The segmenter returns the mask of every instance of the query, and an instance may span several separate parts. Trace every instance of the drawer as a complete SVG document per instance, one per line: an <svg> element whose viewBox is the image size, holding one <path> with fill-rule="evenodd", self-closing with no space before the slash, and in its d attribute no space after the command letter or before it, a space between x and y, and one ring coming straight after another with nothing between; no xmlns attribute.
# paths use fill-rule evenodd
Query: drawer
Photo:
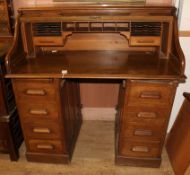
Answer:
<svg viewBox="0 0 190 175"><path fill-rule="evenodd" d="M17 102L24 102L33 103L31 104L38 102L38 103L49 102L55 102L56 100L56 95L57 87L56 89L54 80L50 79L34 79L24 80L20 79L22 80L15 80L13 81L14 91L16 95Z"/></svg>
<svg viewBox="0 0 190 175"><path fill-rule="evenodd" d="M150 123L149 124L137 123L125 123L125 126L122 126L122 132L121 130L122 136L123 137L132 139L136 139L144 141L160 141L163 136L165 130L165 126L163 125L154 125Z"/></svg>
<svg viewBox="0 0 190 175"><path fill-rule="evenodd" d="M122 120L129 122L145 123L151 125L161 125L165 124L168 120L169 116L169 109L165 108L156 107L142 106L137 106L139 107L133 106L129 106L124 109L124 119Z"/></svg>
<svg viewBox="0 0 190 175"><path fill-rule="evenodd" d="M126 99L128 99L128 104L124 104L130 106L147 106L162 105L165 107L167 107L171 105L172 104L173 96L173 86L168 83L164 83L144 82L133 81L135 82L131 82L127 91L126 92Z"/></svg>
<svg viewBox="0 0 190 175"><path fill-rule="evenodd" d="M45 139L59 139L63 138L62 135L62 131L60 127L58 122L46 121L40 121L42 120L28 123L24 122L23 125L24 133L28 138Z"/></svg>
<svg viewBox="0 0 190 175"><path fill-rule="evenodd" d="M1 140L0 138L0 151L5 152L3 151L8 151L8 147L7 140Z"/></svg>
<svg viewBox="0 0 190 175"><path fill-rule="evenodd" d="M141 36L139 36L135 37L137 36L133 36L130 38L130 42L131 46L160 46L161 44L161 38L159 37L153 37L149 36L151 37L147 36L149 37L145 36L147 37Z"/></svg>
<svg viewBox="0 0 190 175"><path fill-rule="evenodd" d="M29 151L39 153L47 153L54 154L65 153L65 150L61 141L57 140L39 140L33 139L35 140L29 140L27 143L28 147L27 147Z"/></svg>
<svg viewBox="0 0 190 175"><path fill-rule="evenodd" d="M41 103L24 103L20 102L19 104L18 102L19 113L21 118L25 121L33 121L41 119L44 120L50 119L53 120L58 120L59 116L58 111L58 106L54 103L43 102Z"/></svg>
<svg viewBox="0 0 190 175"><path fill-rule="evenodd" d="M39 46L51 46L55 45L55 46L59 45L63 45L63 38L61 37L34 37L33 39L34 45Z"/></svg>
<svg viewBox="0 0 190 175"><path fill-rule="evenodd" d="M138 157L147 158L153 158L160 157L161 151L161 147L159 142L137 142L128 140L127 142L124 138L124 140L121 140L120 146L120 150L119 151L122 156L133 157L135 157L140 158Z"/></svg>

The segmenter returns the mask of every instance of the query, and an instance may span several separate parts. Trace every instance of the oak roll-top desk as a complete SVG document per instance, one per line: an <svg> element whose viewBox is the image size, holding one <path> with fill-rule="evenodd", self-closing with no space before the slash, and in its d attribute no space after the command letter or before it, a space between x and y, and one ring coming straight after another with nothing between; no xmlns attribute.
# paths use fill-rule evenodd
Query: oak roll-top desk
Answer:
<svg viewBox="0 0 190 175"><path fill-rule="evenodd" d="M15 32L14 44L6 59L6 64L8 73L6 77L11 78L14 86L14 91L19 112L27 149L26 154L28 161L50 162L57 163L69 163L79 131L82 119L81 114L80 94L79 83L84 80L99 79L105 81L114 80L120 84L115 130L115 164L154 167L159 167L161 160L161 154L177 85L185 80L184 72L185 66L185 59L178 40L178 30L174 7L168 6L130 5L123 2L119 3L81 3L66 3L46 7L38 6L20 9Z"/></svg>

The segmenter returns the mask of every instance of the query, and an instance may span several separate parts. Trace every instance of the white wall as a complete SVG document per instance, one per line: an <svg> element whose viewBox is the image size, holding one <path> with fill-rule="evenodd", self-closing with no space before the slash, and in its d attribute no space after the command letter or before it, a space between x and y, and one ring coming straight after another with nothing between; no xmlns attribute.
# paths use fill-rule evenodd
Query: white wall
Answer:
<svg viewBox="0 0 190 175"><path fill-rule="evenodd" d="M175 99L173 108L169 125L169 130L167 131L169 131L173 124L178 113L184 99L183 94L183 92L190 92L190 38L188 37L183 37L185 38L180 38L180 42L186 58L186 67L185 74L187 77L187 79L185 83L179 85L179 87L178 87Z"/></svg>
<svg viewBox="0 0 190 175"><path fill-rule="evenodd" d="M183 102L184 98L182 94L184 93L182 92L189 92L190 94L190 37L181 37L180 40L181 46L184 52L186 59L186 67L185 74L187 77L186 83L182 84L180 84L177 90L173 108L169 125L168 131L170 130L175 120L181 106ZM180 0L182 10L181 11L181 16L179 24L179 29L182 31L190 31L190 9L189 11L190 4L190 0Z"/></svg>

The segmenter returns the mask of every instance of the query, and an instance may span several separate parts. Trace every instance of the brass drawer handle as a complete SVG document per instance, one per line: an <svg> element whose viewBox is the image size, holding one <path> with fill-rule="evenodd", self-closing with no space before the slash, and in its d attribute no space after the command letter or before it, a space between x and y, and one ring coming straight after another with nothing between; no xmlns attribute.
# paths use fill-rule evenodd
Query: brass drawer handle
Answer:
<svg viewBox="0 0 190 175"><path fill-rule="evenodd" d="M134 146L132 149L133 152L141 152L148 153L149 152L149 148L145 146Z"/></svg>
<svg viewBox="0 0 190 175"><path fill-rule="evenodd" d="M141 92L140 97L140 98L147 99L161 99L161 95L160 92L152 91L153 92L149 91L143 91L145 92Z"/></svg>
<svg viewBox="0 0 190 175"><path fill-rule="evenodd" d="M26 94L29 95L36 95L45 96L46 95L46 91L44 90L38 90L32 89L28 89L27 91L26 89Z"/></svg>
<svg viewBox="0 0 190 175"><path fill-rule="evenodd" d="M152 136L153 134L154 133L150 130L137 129L134 131L134 135L137 136Z"/></svg>
<svg viewBox="0 0 190 175"><path fill-rule="evenodd" d="M50 150L54 150L54 146L51 144L39 144L35 147L37 147L37 149L43 149Z"/></svg>
<svg viewBox="0 0 190 175"><path fill-rule="evenodd" d="M139 112L137 115L138 118L157 118L157 114L154 112Z"/></svg>
<svg viewBox="0 0 190 175"><path fill-rule="evenodd" d="M144 44L142 43L148 44L152 44L156 41L154 40L137 40L137 43Z"/></svg>
<svg viewBox="0 0 190 175"><path fill-rule="evenodd" d="M48 115L48 111L46 109L42 110L35 109L31 109L29 112L30 114L35 115Z"/></svg>
<svg viewBox="0 0 190 175"><path fill-rule="evenodd" d="M46 128L33 128L33 132L36 133L49 134L51 133L50 129Z"/></svg>

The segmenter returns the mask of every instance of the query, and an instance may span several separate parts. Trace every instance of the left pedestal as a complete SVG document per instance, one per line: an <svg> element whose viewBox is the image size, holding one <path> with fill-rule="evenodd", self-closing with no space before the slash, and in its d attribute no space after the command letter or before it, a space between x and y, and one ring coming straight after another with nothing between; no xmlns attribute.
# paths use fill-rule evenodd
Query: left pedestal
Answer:
<svg viewBox="0 0 190 175"><path fill-rule="evenodd" d="M81 123L80 101L79 94L79 87L77 82L68 81L57 79L14 79L13 82L14 90L22 127L24 134L25 141L27 150L26 155L28 161L42 162L51 163L69 163L71 159L76 139L78 135Z"/></svg>

